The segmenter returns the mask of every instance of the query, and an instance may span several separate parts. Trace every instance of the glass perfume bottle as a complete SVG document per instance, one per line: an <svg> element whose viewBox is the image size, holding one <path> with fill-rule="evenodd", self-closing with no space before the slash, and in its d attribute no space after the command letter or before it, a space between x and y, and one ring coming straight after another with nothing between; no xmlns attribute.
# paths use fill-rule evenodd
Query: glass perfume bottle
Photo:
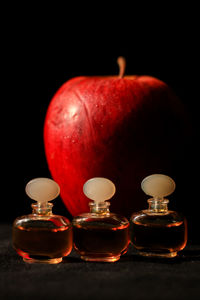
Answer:
<svg viewBox="0 0 200 300"><path fill-rule="evenodd" d="M53 204L48 202L54 199L59 195L60 189L57 183L48 178L37 178L30 181L26 186L26 192L29 197L38 202L31 205L32 207L32 214L19 217L14 221L12 235L13 243L13 247L26 263L44 263L53 264L60 263L65 255L66 256L71 252L73 243L72 240L72 227L68 219L62 216L52 214L52 210Z"/></svg>
<svg viewBox="0 0 200 300"><path fill-rule="evenodd" d="M147 177L142 181L141 186L142 190L148 195L152 196L153 198L148 199L149 207L147 210L143 210L132 215L130 221L131 241L134 247L139 250L139 254L146 256L167 257L175 257L178 251L182 250L186 246L187 240L187 222L184 216L177 212L168 210L168 199L163 197L170 195L175 189L175 183L172 178L162 174L155 174Z"/></svg>
<svg viewBox="0 0 200 300"><path fill-rule="evenodd" d="M89 202L90 212L82 214L74 218L72 223L73 225L74 249L80 254L82 259L88 261L109 262L113 262L119 260L122 254L126 253L129 243L129 221L124 217L110 212L109 209L110 204L107 200L111 198L115 193L115 185L108 179L100 177L96 177L89 180L84 184L83 189L85 195L93 201Z"/></svg>

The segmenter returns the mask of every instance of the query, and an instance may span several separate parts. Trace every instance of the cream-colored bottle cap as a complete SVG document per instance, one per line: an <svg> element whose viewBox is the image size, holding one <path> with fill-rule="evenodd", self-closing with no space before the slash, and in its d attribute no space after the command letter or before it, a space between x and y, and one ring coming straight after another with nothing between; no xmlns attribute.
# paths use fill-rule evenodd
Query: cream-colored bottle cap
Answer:
<svg viewBox="0 0 200 300"><path fill-rule="evenodd" d="M58 184L53 180L48 178L35 178L27 183L25 190L27 195L32 199L41 203L44 203L50 201L54 199L58 196L60 192L60 188Z"/></svg>
<svg viewBox="0 0 200 300"><path fill-rule="evenodd" d="M145 194L152 196L155 198L162 198L173 193L175 189L176 186L174 180L168 176L167 175L159 174L153 174L143 179L142 184L141 182L141 187Z"/></svg>
<svg viewBox="0 0 200 300"><path fill-rule="evenodd" d="M95 201L97 203L103 202L111 198L115 193L116 189L114 183L110 180L106 178L100 177L94 177L85 182L83 189L84 194L90 199Z"/></svg>

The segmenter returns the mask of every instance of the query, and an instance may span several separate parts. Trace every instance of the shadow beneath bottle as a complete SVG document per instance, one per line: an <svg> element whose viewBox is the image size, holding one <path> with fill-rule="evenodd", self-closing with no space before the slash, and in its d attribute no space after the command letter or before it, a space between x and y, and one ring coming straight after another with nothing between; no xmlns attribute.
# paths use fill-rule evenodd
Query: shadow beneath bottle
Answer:
<svg viewBox="0 0 200 300"><path fill-rule="evenodd" d="M130 261L141 262L156 263L175 264L179 264L184 262L200 261L200 245L194 245L196 246L191 246L187 248L182 251L175 257L170 258L166 257L167 258L161 257L152 257L142 256L137 253L138 252L134 250L129 253L128 253L121 257L120 261L118 262L122 263Z"/></svg>
<svg viewBox="0 0 200 300"><path fill-rule="evenodd" d="M71 255L70 255L66 257L63 257L62 263L68 263L66 264L73 263L82 263L83 261L80 257Z"/></svg>
<svg viewBox="0 0 200 300"><path fill-rule="evenodd" d="M180 255L184 261L200 261L200 246L196 246L195 248L192 247L184 250L182 251L182 255Z"/></svg>

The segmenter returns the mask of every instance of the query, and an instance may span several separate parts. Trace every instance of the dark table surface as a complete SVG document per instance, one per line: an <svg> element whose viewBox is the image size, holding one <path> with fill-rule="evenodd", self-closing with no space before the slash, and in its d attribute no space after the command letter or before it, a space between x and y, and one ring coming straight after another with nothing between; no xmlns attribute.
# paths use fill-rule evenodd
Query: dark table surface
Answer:
<svg viewBox="0 0 200 300"><path fill-rule="evenodd" d="M56 265L35 264L25 264L12 248L11 241L11 225L7 224L1 224L0 230L0 299L102 299L177 299L200 299L200 245L188 245L184 251L177 258L165 259L154 259L139 257L131 246L128 252L122 257L120 261L113 263L105 263L83 262L74 251L61 263Z"/></svg>

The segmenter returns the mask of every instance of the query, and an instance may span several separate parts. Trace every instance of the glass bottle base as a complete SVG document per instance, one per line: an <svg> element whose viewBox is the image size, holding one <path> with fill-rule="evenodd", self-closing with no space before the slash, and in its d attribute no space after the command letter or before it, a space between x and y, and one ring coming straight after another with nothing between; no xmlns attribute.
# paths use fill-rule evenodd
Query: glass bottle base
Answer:
<svg viewBox="0 0 200 300"><path fill-rule="evenodd" d="M158 257L163 258L172 258L177 256L177 252L160 252L162 253L156 252L151 252L139 251L139 255L147 257L156 257L160 258Z"/></svg>
<svg viewBox="0 0 200 300"><path fill-rule="evenodd" d="M40 259L28 258L26 258L24 256L23 261L30 264L37 263L53 264L57 264L61 262L62 262L62 257L60 258L44 259Z"/></svg>
<svg viewBox="0 0 200 300"><path fill-rule="evenodd" d="M86 261L97 262L114 262L119 260L121 255L116 256L102 257L94 257L85 255L81 255L81 259Z"/></svg>

